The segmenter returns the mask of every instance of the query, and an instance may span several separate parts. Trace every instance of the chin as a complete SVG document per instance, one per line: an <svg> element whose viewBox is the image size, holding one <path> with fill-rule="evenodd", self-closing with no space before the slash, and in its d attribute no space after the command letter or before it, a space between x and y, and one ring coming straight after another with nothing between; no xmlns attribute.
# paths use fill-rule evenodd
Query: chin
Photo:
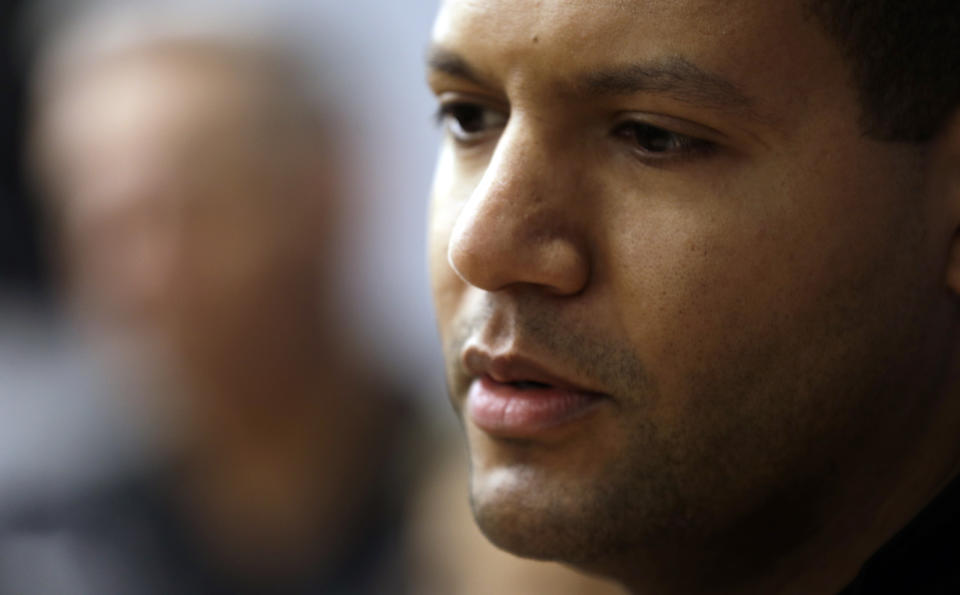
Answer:
<svg viewBox="0 0 960 595"><path fill-rule="evenodd" d="M593 424L584 425L561 441L548 444L494 439L465 420L471 463L470 486L471 506L479 528L495 546L521 557L560 562L591 572L612 560L632 558L634 554L676 539L686 531L694 513L681 477L688 474L664 446L651 439L652 431L625 432L622 426L599 415Z"/></svg>
<svg viewBox="0 0 960 595"><path fill-rule="evenodd" d="M553 499L546 493L553 490L539 491L521 488L517 486L493 488L487 485L489 478L475 476L472 480L471 493L471 506L478 526L489 541L499 548L521 557L542 560L569 562L575 552L583 549L571 541L575 532L570 530L575 523L561 509L563 504Z"/></svg>
<svg viewBox="0 0 960 595"><path fill-rule="evenodd" d="M619 521L618 506L608 507L611 494L601 488L596 477L579 473L559 473L540 467L520 463L482 468L475 461L471 479L471 505L477 524L488 540L501 549L521 557L587 566L621 548L622 537L619 533L625 526Z"/></svg>

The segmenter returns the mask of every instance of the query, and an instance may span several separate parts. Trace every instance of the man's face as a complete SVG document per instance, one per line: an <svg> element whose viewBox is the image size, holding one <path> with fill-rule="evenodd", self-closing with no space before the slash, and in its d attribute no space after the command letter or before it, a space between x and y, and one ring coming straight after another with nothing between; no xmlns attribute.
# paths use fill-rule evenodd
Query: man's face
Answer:
<svg viewBox="0 0 960 595"><path fill-rule="evenodd" d="M462 419L471 452L473 505L479 524L494 542L519 554L593 565L646 548L670 548L776 518L785 539L808 524L818 503L835 495L837 477L863 466L916 394L933 390L918 380L943 359L932 354L948 299L943 287L941 241L948 232L922 194L919 162L913 148L873 141L861 132L859 101L840 51L795 2L689 0L575 1L446 0L435 25L429 80L440 104L446 131L433 190L430 263L453 405Z"/></svg>

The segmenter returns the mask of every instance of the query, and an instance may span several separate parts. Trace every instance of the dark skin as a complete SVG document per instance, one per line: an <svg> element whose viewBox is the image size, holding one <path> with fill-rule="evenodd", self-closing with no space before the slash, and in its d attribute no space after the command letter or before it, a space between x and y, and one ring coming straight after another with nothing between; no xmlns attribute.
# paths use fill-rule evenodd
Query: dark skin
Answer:
<svg viewBox="0 0 960 595"><path fill-rule="evenodd" d="M526 2L447 0L435 25L428 75L447 129L432 195L430 263L453 404L463 420L471 455L471 497L476 518L492 542L519 555L558 560L618 579L636 593L830 593L848 584L864 561L957 474L960 397L957 385L957 323L960 125L952 121L929 146L879 142L862 133L858 97L841 51L794 2L732 1ZM605 398L587 415L523 440L505 439L481 430L466 411L467 392L479 376L470 364L480 358L529 361Z"/></svg>

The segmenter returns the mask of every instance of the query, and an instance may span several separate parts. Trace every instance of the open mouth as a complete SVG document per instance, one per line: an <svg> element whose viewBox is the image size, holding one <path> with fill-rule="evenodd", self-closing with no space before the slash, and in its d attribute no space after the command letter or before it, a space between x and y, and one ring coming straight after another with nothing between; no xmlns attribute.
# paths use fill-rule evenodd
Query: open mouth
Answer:
<svg viewBox="0 0 960 595"><path fill-rule="evenodd" d="M516 381L508 383L515 388L520 390L541 389L547 389L552 387L547 384L539 382L533 381Z"/></svg>

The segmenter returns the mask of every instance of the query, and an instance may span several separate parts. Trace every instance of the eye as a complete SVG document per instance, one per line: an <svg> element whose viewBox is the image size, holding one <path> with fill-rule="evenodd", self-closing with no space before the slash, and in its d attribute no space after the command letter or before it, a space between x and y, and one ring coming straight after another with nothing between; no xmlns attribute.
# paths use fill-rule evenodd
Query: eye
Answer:
<svg viewBox="0 0 960 595"><path fill-rule="evenodd" d="M484 106L480 104L464 102L452 102L440 106L436 116L439 123L460 143L468 143L480 141L487 135L502 129L506 124L508 116L502 112Z"/></svg>
<svg viewBox="0 0 960 595"><path fill-rule="evenodd" d="M706 153L717 147L711 142L672 131L640 121L629 121L620 125L614 130L614 134L628 142L646 157L655 158L667 158L687 156L698 153Z"/></svg>

